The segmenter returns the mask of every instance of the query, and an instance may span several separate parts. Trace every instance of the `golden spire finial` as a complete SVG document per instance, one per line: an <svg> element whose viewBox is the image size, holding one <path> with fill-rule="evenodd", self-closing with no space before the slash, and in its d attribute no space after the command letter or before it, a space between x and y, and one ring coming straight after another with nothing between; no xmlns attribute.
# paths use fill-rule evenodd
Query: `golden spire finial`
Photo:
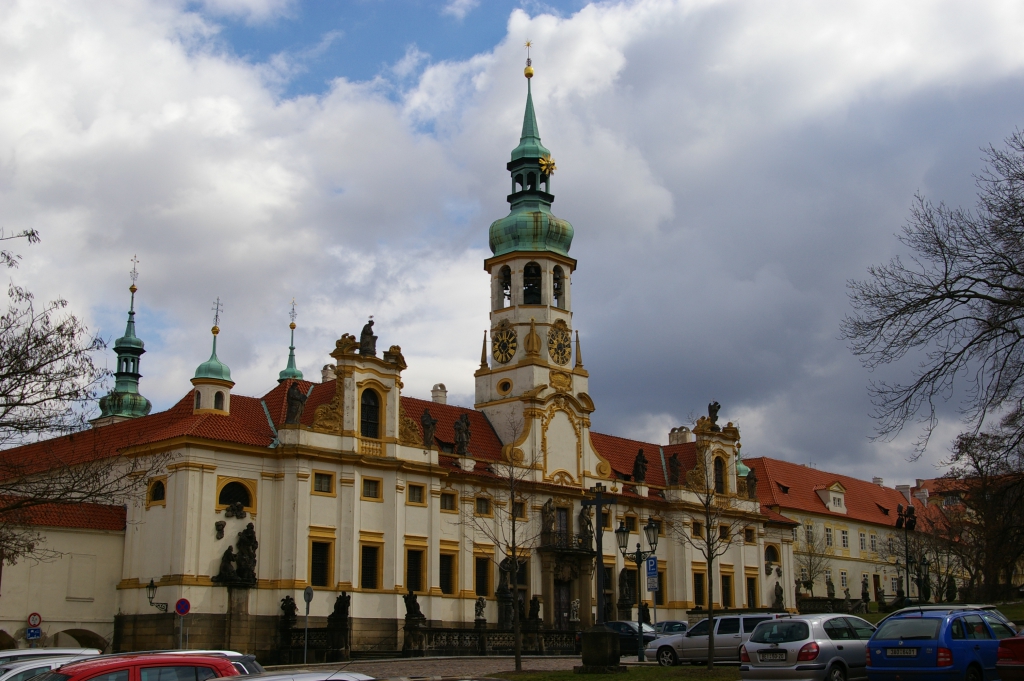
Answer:
<svg viewBox="0 0 1024 681"><path fill-rule="evenodd" d="M130 286L129 290L133 295L137 290L136 283L138 276L137 265L139 261L137 255L133 255L131 262L133 262L133 267L129 274L131 279L132 284Z"/></svg>
<svg viewBox="0 0 1024 681"><path fill-rule="evenodd" d="M219 317L222 310L223 306L218 296L211 310L215 312L214 317L214 325L211 330L212 334L215 335L219 334Z"/></svg>
<svg viewBox="0 0 1024 681"><path fill-rule="evenodd" d="M289 326L293 331L296 327L295 320L297 317L296 306L296 302L294 296L291 302L291 310L289 314L291 322Z"/></svg>
<svg viewBox="0 0 1024 681"><path fill-rule="evenodd" d="M534 71L532 67L532 61L530 57L530 49L533 45L532 41L528 39L523 46L527 49L527 54L526 67L524 70L524 74L527 79L531 79L534 74Z"/></svg>

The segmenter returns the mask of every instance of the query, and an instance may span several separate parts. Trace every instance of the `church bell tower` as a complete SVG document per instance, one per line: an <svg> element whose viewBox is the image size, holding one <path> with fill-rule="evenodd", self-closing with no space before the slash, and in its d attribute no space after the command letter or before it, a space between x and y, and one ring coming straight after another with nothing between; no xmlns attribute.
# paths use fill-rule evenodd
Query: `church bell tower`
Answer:
<svg viewBox="0 0 1024 681"><path fill-rule="evenodd" d="M537 398L548 389L571 394L585 393L587 378L580 356L578 338L572 334L571 277L577 262L568 255L574 232L570 223L552 214L552 177L557 167L549 151L541 142L532 97L532 67L528 59L525 73L528 89L520 143L513 150L507 168L511 175L510 213L489 226L489 244L493 254L483 264L490 277L491 292L490 329L484 340L480 368L476 373L476 407L486 412L500 430L502 406Z"/></svg>

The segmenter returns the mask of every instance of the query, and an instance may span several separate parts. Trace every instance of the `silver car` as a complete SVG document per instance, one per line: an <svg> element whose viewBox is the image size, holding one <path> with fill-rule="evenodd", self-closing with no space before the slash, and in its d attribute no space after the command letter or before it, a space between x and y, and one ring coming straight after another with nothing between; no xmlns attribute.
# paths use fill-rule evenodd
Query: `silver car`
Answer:
<svg viewBox="0 0 1024 681"><path fill-rule="evenodd" d="M683 661L695 663L707 660L709 632L709 622L705 619L696 623L685 633L665 636L649 644L645 652L645 658L649 661L656 661L663 666L671 666ZM715 618L714 657L716 661L738 661L740 645L747 640L759 623L776 618L778 614L749 614L747 615L726 615Z"/></svg>
<svg viewBox="0 0 1024 681"><path fill-rule="evenodd" d="M761 623L740 650L740 666L741 678L747 680L771 680L784 679L842 681L867 678L865 648L875 629L873 625L858 617L831 613L815 615L797 616Z"/></svg>

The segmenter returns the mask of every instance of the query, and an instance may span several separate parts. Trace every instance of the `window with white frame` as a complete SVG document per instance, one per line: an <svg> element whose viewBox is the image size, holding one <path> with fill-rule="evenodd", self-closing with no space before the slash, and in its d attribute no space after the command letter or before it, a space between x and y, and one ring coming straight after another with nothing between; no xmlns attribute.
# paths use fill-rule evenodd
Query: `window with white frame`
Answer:
<svg viewBox="0 0 1024 681"><path fill-rule="evenodd" d="M867 549L866 542L867 538L865 532L859 532L859 547L862 552Z"/></svg>
<svg viewBox="0 0 1024 681"><path fill-rule="evenodd" d="M813 543L814 539L814 531L813 524L809 523L805 525L805 540L808 544Z"/></svg>
<svg viewBox="0 0 1024 681"><path fill-rule="evenodd" d="M825 540L826 546L830 547L833 546L833 529L829 527L825 527Z"/></svg>
<svg viewBox="0 0 1024 681"><path fill-rule="evenodd" d="M877 552L877 535L873 534L870 537L870 550L873 552Z"/></svg>
<svg viewBox="0 0 1024 681"><path fill-rule="evenodd" d="M846 530L841 530L841 547L845 549L849 548L849 532Z"/></svg>
<svg viewBox="0 0 1024 681"><path fill-rule="evenodd" d="M831 497L832 501L832 506L837 509L841 509L843 505L842 502L842 497L834 495Z"/></svg>
<svg viewBox="0 0 1024 681"><path fill-rule="evenodd" d="M891 579L891 591L895 594L899 588L899 578L894 575Z"/></svg>
<svg viewBox="0 0 1024 681"><path fill-rule="evenodd" d="M798 540L798 531L796 527L791 528L793 542Z"/></svg>
<svg viewBox="0 0 1024 681"><path fill-rule="evenodd" d="M848 573L844 570L840 570L840 576L841 588L848 588Z"/></svg>
<svg viewBox="0 0 1024 681"><path fill-rule="evenodd" d="M808 577L808 572L806 567L801 567L801 580L803 581L807 581Z"/></svg>
<svg viewBox="0 0 1024 681"><path fill-rule="evenodd" d="M829 567L829 569L825 569L824 574L824 576L826 583L832 579L832 571Z"/></svg>

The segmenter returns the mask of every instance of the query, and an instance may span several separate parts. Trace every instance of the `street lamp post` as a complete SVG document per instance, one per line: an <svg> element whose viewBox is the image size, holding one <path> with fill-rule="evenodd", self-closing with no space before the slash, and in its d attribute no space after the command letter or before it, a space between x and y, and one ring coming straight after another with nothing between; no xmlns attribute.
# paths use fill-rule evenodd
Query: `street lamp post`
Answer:
<svg viewBox="0 0 1024 681"><path fill-rule="evenodd" d="M165 602L154 602L157 588L152 577L146 588L146 592L149 604L162 612L167 612L168 608L168 604Z"/></svg>
<svg viewBox="0 0 1024 681"><path fill-rule="evenodd" d="M624 522L620 522L620 526L615 532L617 541L620 551L624 558L630 560L635 563L637 576L637 614L638 634L637 653L639 662L644 662L644 647L641 599L641 567L648 558L656 553L658 538L658 527L650 517L643 529L650 547L650 551L643 551L640 542L637 542L635 552L628 551L629 532L625 526Z"/></svg>
<svg viewBox="0 0 1024 681"><path fill-rule="evenodd" d="M916 524L916 514L915 509L912 503L908 503L908 507L905 510L902 504L898 504L897 511L896 529L904 529L904 536L906 575L906 586L905 603L909 599L911 579L910 574L909 532L914 531Z"/></svg>

